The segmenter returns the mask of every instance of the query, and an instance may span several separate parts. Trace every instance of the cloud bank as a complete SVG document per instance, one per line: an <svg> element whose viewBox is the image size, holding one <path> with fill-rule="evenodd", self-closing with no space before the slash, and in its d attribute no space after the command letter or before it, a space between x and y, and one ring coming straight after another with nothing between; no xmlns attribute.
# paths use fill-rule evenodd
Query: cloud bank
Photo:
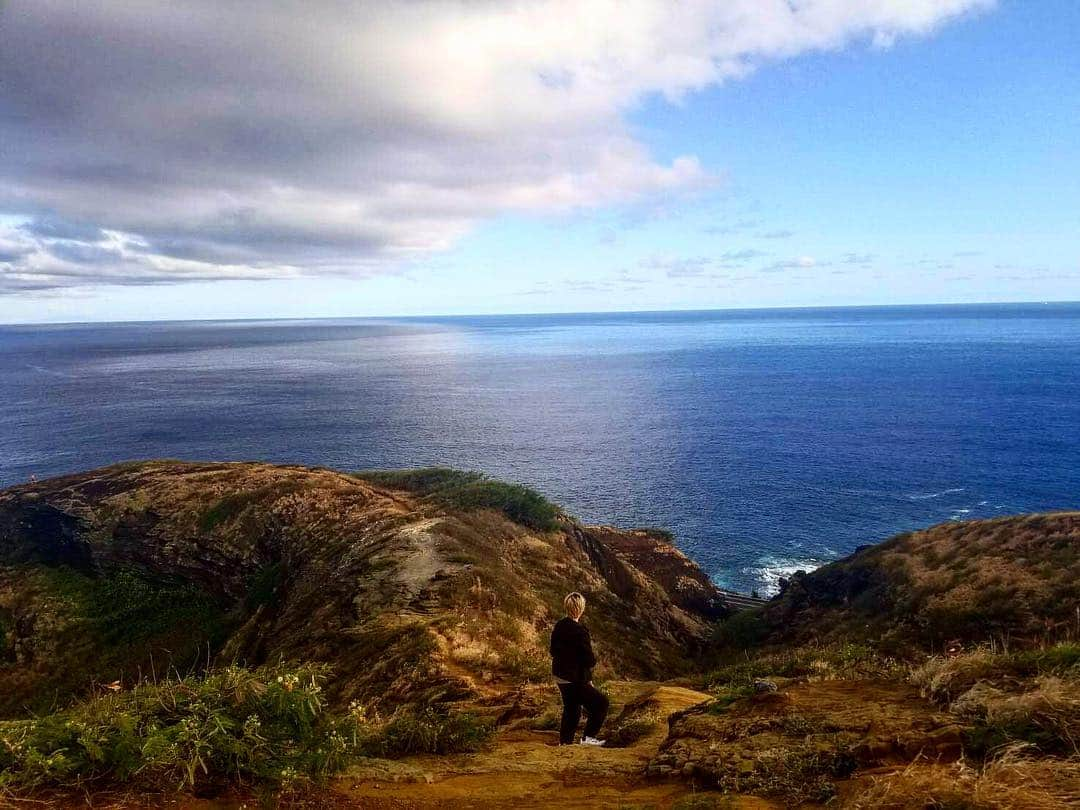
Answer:
<svg viewBox="0 0 1080 810"><path fill-rule="evenodd" d="M626 118L645 100L657 94L675 103L688 94L744 76L762 63L859 43L886 46L900 37L924 35L960 15L989 6L993 0L634 0L434 1L256 0L105 0L75 4L67 0L13 0L0 8L0 213L19 218L0 226L0 293L91 284L144 284L220 278L267 278L310 273L375 273L408 259L446 249L479 221L509 212L546 213L609 205L701 189L714 179L692 154L658 162L633 135Z"/></svg>

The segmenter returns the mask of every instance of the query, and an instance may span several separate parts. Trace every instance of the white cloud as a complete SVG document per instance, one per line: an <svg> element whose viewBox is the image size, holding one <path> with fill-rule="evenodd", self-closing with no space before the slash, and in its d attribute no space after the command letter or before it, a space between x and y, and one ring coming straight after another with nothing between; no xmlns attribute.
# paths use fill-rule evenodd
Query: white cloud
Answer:
<svg viewBox="0 0 1080 810"><path fill-rule="evenodd" d="M905 35L924 35L958 15L988 6L993 0L684 0L594 0L355 2L332 0L140 2L109 0L74 5L64 0L11 2L0 13L0 66L5 95L0 140L8 147L0 172L0 211L91 229L59 256L39 234L32 252L9 257L0 244L0 290L65 278L82 283L158 278L262 276L303 272L371 272L373 265L448 248L480 220L506 212L548 212L607 205L701 189L715 179L692 154L658 162L632 135L624 118L651 94L677 101L693 92L746 74L762 63L861 41L883 45ZM110 262L95 228L124 235Z"/></svg>
<svg viewBox="0 0 1080 810"><path fill-rule="evenodd" d="M796 269L807 269L822 266L814 257L808 256L800 256L793 259L782 261L772 263L761 268L761 272L781 272Z"/></svg>

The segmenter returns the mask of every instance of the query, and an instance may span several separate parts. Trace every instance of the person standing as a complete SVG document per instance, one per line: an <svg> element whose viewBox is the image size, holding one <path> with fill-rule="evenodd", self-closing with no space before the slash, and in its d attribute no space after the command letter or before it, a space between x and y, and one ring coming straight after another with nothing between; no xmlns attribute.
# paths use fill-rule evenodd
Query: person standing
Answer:
<svg viewBox="0 0 1080 810"><path fill-rule="evenodd" d="M608 712L609 701L592 683L592 669L597 663L592 647L589 630L581 620L586 606L586 600L580 593L574 592L567 595L564 600L566 615L555 624L551 635L550 650L552 658L552 671L562 697L563 711L560 729L560 745L572 744L583 708L588 716L581 745L602 746L606 743L597 736Z"/></svg>

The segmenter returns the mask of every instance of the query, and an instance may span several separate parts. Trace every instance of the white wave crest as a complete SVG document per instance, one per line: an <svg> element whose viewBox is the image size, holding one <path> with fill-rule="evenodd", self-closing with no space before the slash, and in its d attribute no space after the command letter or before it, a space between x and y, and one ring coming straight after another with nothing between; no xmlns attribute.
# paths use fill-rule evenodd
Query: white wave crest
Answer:
<svg viewBox="0 0 1080 810"><path fill-rule="evenodd" d="M773 596L779 592L779 579L784 578L789 578L798 571L812 571L825 564L824 560L814 558L796 559L768 555L760 558L753 564L744 568L740 571L757 583L755 589L760 596Z"/></svg>

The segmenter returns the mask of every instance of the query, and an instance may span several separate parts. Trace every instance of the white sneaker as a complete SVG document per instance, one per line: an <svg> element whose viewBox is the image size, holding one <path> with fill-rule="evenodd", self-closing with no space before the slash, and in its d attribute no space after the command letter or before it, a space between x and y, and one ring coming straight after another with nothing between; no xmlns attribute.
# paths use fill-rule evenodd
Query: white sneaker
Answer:
<svg viewBox="0 0 1080 810"><path fill-rule="evenodd" d="M583 736L580 742L580 745L601 747L606 745L606 740L601 740L594 737L587 736Z"/></svg>

